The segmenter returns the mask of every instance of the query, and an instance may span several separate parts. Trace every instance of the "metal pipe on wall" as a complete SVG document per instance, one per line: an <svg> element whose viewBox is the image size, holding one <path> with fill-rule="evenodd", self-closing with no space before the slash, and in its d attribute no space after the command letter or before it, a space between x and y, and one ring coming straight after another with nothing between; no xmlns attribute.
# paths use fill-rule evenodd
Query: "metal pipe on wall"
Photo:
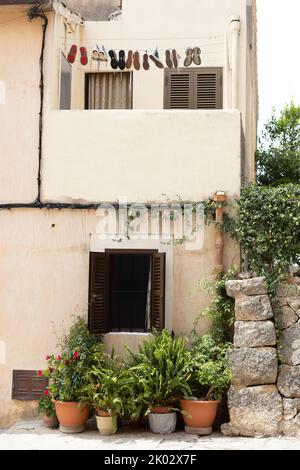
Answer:
<svg viewBox="0 0 300 470"><path fill-rule="evenodd" d="M238 105L239 105L238 101L239 83L239 36L241 28L240 19L238 16L231 18L230 22L231 40L231 57L232 79L232 109L238 109Z"/></svg>

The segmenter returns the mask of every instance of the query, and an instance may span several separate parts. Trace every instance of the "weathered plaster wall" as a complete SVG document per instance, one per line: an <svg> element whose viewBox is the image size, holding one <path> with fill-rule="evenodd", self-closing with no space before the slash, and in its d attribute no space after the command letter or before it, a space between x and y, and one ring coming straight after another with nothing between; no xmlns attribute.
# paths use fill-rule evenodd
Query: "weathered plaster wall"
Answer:
<svg viewBox="0 0 300 470"><path fill-rule="evenodd" d="M54 327L59 334L64 326L67 330L75 314L87 313L89 253L92 238L95 234L97 221L95 211L45 210L24 209L0 211L0 257L1 261L0 280L0 340L5 344L6 360L4 364L0 363L0 425L8 425L20 417L28 417L31 413L29 404L11 401L12 369L39 369L45 366L45 355L56 351L57 340L53 332ZM173 290L171 315L168 326L178 333L190 332L198 313L208 305L209 299L201 289L197 294L192 292L198 280L206 278L212 274L214 263L214 240L213 227L208 227L205 231L203 250L189 253L180 248L174 248L172 280ZM144 335L108 335L106 342L109 349L113 343L116 349L121 352L124 342L135 348L144 339ZM225 258L226 266L239 262L239 251L229 242L226 246ZM201 319L199 326L199 333L205 333L210 325L208 319Z"/></svg>

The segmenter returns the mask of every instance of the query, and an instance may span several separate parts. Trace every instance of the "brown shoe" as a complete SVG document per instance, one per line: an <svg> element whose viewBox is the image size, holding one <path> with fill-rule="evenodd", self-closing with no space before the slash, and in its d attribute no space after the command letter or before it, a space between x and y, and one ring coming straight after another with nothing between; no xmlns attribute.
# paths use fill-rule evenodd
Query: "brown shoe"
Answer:
<svg viewBox="0 0 300 470"><path fill-rule="evenodd" d="M143 56L143 66L144 70L149 70L150 66L149 62L149 58L148 53L145 53Z"/></svg>
<svg viewBox="0 0 300 470"><path fill-rule="evenodd" d="M154 55L150 55L149 57L155 64L158 68L163 69L164 67L163 63Z"/></svg>
<svg viewBox="0 0 300 470"><path fill-rule="evenodd" d="M169 68L173 68L173 62L171 56L171 52L170 50L166 50L166 63L168 67Z"/></svg>
<svg viewBox="0 0 300 470"><path fill-rule="evenodd" d="M127 58L126 63L126 69L131 69L133 61L133 52L134 51L130 50L129 49Z"/></svg>
<svg viewBox="0 0 300 470"><path fill-rule="evenodd" d="M175 68L178 68L178 59L177 52L174 48L172 51L172 58L174 65Z"/></svg>
<svg viewBox="0 0 300 470"><path fill-rule="evenodd" d="M193 50L192 55L193 61L197 66L201 65L201 59L200 55L201 53L201 49L198 47L194 47Z"/></svg>
<svg viewBox="0 0 300 470"><path fill-rule="evenodd" d="M189 48L186 49L186 57L184 61L184 66L187 67L191 65L193 61L193 49L189 47Z"/></svg>
<svg viewBox="0 0 300 470"><path fill-rule="evenodd" d="M140 70L141 65L140 64L140 56L138 51L135 51L133 55L133 63L135 70Z"/></svg>

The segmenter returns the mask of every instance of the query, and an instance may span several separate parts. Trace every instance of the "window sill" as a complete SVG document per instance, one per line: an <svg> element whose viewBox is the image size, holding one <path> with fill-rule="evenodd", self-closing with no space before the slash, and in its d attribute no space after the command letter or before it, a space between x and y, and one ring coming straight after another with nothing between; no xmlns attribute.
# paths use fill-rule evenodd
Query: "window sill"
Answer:
<svg viewBox="0 0 300 470"><path fill-rule="evenodd" d="M149 332L116 332L108 332L110 333L106 333L105 336L121 335L125 336L123 335L129 336L127 335L134 336L149 336L152 334Z"/></svg>

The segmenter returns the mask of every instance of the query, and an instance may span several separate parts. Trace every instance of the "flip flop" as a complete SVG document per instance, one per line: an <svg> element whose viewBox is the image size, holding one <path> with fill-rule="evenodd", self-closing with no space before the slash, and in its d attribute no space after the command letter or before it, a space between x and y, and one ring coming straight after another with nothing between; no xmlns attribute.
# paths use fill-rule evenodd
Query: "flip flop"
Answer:
<svg viewBox="0 0 300 470"><path fill-rule="evenodd" d="M116 53L114 50L110 50L109 53L109 55L111 59L111 65L112 69L116 70L118 67L118 63Z"/></svg>
<svg viewBox="0 0 300 470"><path fill-rule="evenodd" d="M135 51L133 55L133 63L135 70L140 70L140 56L138 51Z"/></svg>
<svg viewBox="0 0 300 470"><path fill-rule="evenodd" d="M126 64L126 69L131 69L133 61L133 52L134 51L130 50L129 49L126 62L125 66Z"/></svg>
<svg viewBox="0 0 300 470"><path fill-rule="evenodd" d="M69 52L67 58L70 63L74 63L77 52L77 47L74 43L71 47Z"/></svg>
<svg viewBox="0 0 300 470"><path fill-rule="evenodd" d="M149 58L148 53L145 53L143 56L143 66L144 70L149 70L150 66L149 62Z"/></svg>
<svg viewBox="0 0 300 470"><path fill-rule="evenodd" d="M165 55L166 53L166 63L168 67L169 68L173 68L173 62L171 56L171 52L170 50L166 50Z"/></svg>
<svg viewBox="0 0 300 470"><path fill-rule="evenodd" d="M201 65L201 58L200 53L201 55L201 49L198 47L194 47L193 49L192 58L193 56L193 61L195 64L196 65Z"/></svg>
<svg viewBox="0 0 300 470"><path fill-rule="evenodd" d="M192 63L193 59L193 49L189 47L189 48L186 49L186 57L184 61L184 65L185 67L189 67Z"/></svg>
<svg viewBox="0 0 300 470"><path fill-rule="evenodd" d="M85 47L80 47L80 52L81 54L80 61L82 65L87 65L88 61L87 51Z"/></svg>
<svg viewBox="0 0 300 470"><path fill-rule="evenodd" d="M149 57L155 64L158 68L163 69L164 67L163 63L154 55L150 55Z"/></svg>
<svg viewBox="0 0 300 470"><path fill-rule="evenodd" d="M178 68L178 59L177 52L174 48L172 51L172 58L174 65L175 68Z"/></svg>
<svg viewBox="0 0 300 470"><path fill-rule="evenodd" d="M126 65L125 62L125 52L124 50L120 50L119 53L119 57L118 66L120 70L124 70Z"/></svg>

